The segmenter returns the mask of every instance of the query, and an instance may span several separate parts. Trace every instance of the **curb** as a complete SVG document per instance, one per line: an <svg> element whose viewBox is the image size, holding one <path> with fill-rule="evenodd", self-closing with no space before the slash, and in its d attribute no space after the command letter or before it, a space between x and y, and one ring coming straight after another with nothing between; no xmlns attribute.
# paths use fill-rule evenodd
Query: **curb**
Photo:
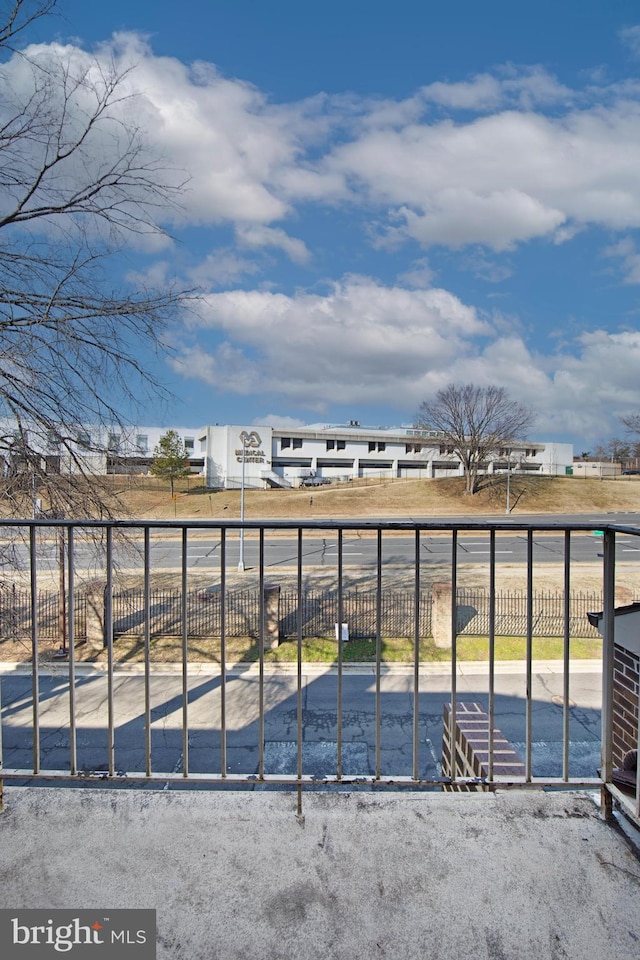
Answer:
<svg viewBox="0 0 640 960"><path fill-rule="evenodd" d="M526 661L495 661L494 666L494 675L525 675L527 670ZM571 674L602 673L602 659L572 660L569 669ZM489 674L489 661L464 661L457 664L456 676ZM334 664L302 663L303 676L338 676L338 667ZM260 676L260 663L231 663L226 665L226 674L232 676ZM533 673L555 675L563 673L563 660L534 660L531 665ZM108 671L105 664L75 663L75 677L108 676ZM264 674L270 676L297 676L297 662L278 664L263 664ZM421 664L418 669L419 676L447 676L451 674L451 664L442 662ZM381 665L380 676L414 676L414 664L396 663ZM342 665L342 675L376 676L376 665L371 663L352 663ZM220 675L219 664L202 663L187 664L189 677ZM6 662L0 664L0 675L32 676L31 664ZM39 665L38 676L69 677L69 663L65 663ZM115 676L145 676L145 664L115 664L113 670ZM152 664L149 674L174 676L182 675L182 663Z"/></svg>

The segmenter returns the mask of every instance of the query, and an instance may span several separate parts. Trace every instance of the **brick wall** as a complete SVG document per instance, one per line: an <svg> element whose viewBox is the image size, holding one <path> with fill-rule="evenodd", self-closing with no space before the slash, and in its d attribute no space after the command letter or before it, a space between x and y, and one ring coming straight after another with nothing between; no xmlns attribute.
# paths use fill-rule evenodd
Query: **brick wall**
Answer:
<svg viewBox="0 0 640 960"><path fill-rule="evenodd" d="M450 724L451 704L445 704L443 713L444 725L443 732L442 773L444 777L452 777L452 758L456 777L475 779L477 783L468 784L444 785L444 791L471 791L489 789L481 782L489 777L489 717L480 705L474 702L464 703L459 702L456 709L455 746L451 750L450 735ZM493 772L495 778L520 779L525 777L525 767L520 757L498 728L494 727L493 735L494 761Z"/></svg>
<svg viewBox="0 0 640 960"><path fill-rule="evenodd" d="M640 658L635 654L614 643L613 728L613 759L614 767L621 766L623 757L629 750L638 748L638 715L640 684Z"/></svg>

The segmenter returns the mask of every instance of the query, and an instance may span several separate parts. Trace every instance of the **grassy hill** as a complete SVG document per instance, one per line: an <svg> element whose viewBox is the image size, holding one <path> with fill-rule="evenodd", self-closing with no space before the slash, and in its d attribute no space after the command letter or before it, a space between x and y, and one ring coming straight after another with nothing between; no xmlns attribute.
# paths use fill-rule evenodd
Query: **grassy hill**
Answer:
<svg viewBox="0 0 640 960"><path fill-rule="evenodd" d="M245 517L252 520L293 518L297 519L363 517L414 517L470 515L504 515L506 502L505 477L501 476L474 496L465 496L463 480L457 478L432 480L362 480L309 489L245 490ZM511 480L512 514L599 513L640 510L640 478L594 479L531 477L514 476ZM240 516L240 491L208 491L195 477L177 484L177 500L172 502L168 486L150 478L112 477L113 492L120 499L125 515L143 519L235 519Z"/></svg>

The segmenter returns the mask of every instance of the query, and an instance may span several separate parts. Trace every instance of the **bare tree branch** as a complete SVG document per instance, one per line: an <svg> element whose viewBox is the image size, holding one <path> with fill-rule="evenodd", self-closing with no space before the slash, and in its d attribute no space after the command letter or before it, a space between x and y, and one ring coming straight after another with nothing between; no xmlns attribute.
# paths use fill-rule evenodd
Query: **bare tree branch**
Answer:
<svg viewBox="0 0 640 960"><path fill-rule="evenodd" d="M0 48L10 48L14 38L25 30L37 20L51 13L58 0L12 0L8 2L4 1L0 6Z"/></svg>
<svg viewBox="0 0 640 960"><path fill-rule="evenodd" d="M0 5L0 49L9 55L0 65L0 422L0 457L5 491L16 511L27 509L37 491L56 513L72 511L79 515L104 514L104 495L88 466L88 453L100 453L95 441L87 449L78 440L86 425L123 426L122 408L146 393L162 393L162 387L140 358L150 351L163 353L163 330L178 314L192 294L172 286L161 291L121 288L109 278L108 268L130 234L163 234L159 219L177 208L185 177L150 152L142 130L132 121L134 97L127 70L106 69L96 60L75 57L66 48L41 46L17 50L15 40L29 26L52 11L56 0L18 0ZM53 474L45 452L52 438L66 463L64 482Z"/></svg>

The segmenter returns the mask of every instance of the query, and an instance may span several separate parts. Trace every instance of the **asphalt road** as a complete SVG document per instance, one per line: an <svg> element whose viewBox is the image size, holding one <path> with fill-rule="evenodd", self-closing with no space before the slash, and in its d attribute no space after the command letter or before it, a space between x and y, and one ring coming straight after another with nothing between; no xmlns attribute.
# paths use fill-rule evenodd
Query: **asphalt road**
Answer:
<svg viewBox="0 0 640 960"><path fill-rule="evenodd" d="M336 773L338 688L335 674L306 673L302 689L304 773L320 776ZM267 671L264 688L264 758L266 774L296 774L297 691L295 674ZM375 680L373 674L345 672L343 679L343 762L345 775L373 775L375 771ZM577 665L571 679L570 774L576 777L595 776L600 761L600 663ZM259 760L259 678L255 672L231 674L226 689L227 772L255 776ZM383 776L412 775L413 679L409 672L396 671L382 677L380 752ZM560 776L562 771L562 675L558 666L539 668L533 679L533 776ZM193 773L220 773L220 715L220 675L190 676L188 687L189 770ZM180 773L184 758L182 731L183 701L180 675L154 674L151 679L152 705L152 766L155 773ZM79 676L76 687L78 766L87 771L107 770L107 683L104 676ZM5 673L1 678L4 769L32 769L32 709L30 676ZM115 679L115 760L118 771L144 771L144 677L118 674ZM66 677L45 675L40 679L41 743L41 771L64 769L69 767L69 695ZM440 774L443 705L451 698L449 674L421 676L419 700L419 771L422 778L437 778ZM496 724L524 758L526 677L521 662L496 675ZM458 676L458 700L487 703L487 665L480 664Z"/></svg>
<svg viewBox="0 0 640 960"><path fill-rule="evenodd" d="M303 566L335 570L338 562L338 538L329 531L329 536L304 535L302 552ZM215 534L210 538L201 534L187 539L187 567L207 572L221 569L221 540ZM375 567L377 563L377 542L375 536L345 532L342 544L342 558L344 566ZM152 570L180 570L182 563L182 546L180 536L164 536L150 540L150 562ZM412 567L415 559L415 540L413 536L398 536L390 533L383 536L382 562L385 567ZM265 568L297 566L297 538L284 536L270 537L266 533L264 558ZM490 559L489 535L485 532L459 533L457 544L457 563L482 564ZM498 532L496 536L495 563L525 564L527 556L527 537L525 533ZM564 560L564 535L541 532L533 536L533 564L560 563ZM452 553L451 537L447 535L430 535L423 533L420 538L420 562L424 565L450 562ZM602 558L602 537L584 532L571 537L571 561L597 564ZM75 544L75 567L78 572L98 573L105 565L104 548L79 540ZM114 560L121 570L143 570L142 545L115 543ZM28 569L28 547L20 542L0 554L2 575L9 577L14 568ZM640 561L640 536L619 534L616 540L617 561ZM54 572L58 569L59 548L55 541L44 540L38 544L38 565L40 570ZM242 549L238 531L232 531L226 537L226 568L233 570L237 568ZM259 544L255 536L246 533L243 552L245 566L253 568L259 566Z"/></svg>

